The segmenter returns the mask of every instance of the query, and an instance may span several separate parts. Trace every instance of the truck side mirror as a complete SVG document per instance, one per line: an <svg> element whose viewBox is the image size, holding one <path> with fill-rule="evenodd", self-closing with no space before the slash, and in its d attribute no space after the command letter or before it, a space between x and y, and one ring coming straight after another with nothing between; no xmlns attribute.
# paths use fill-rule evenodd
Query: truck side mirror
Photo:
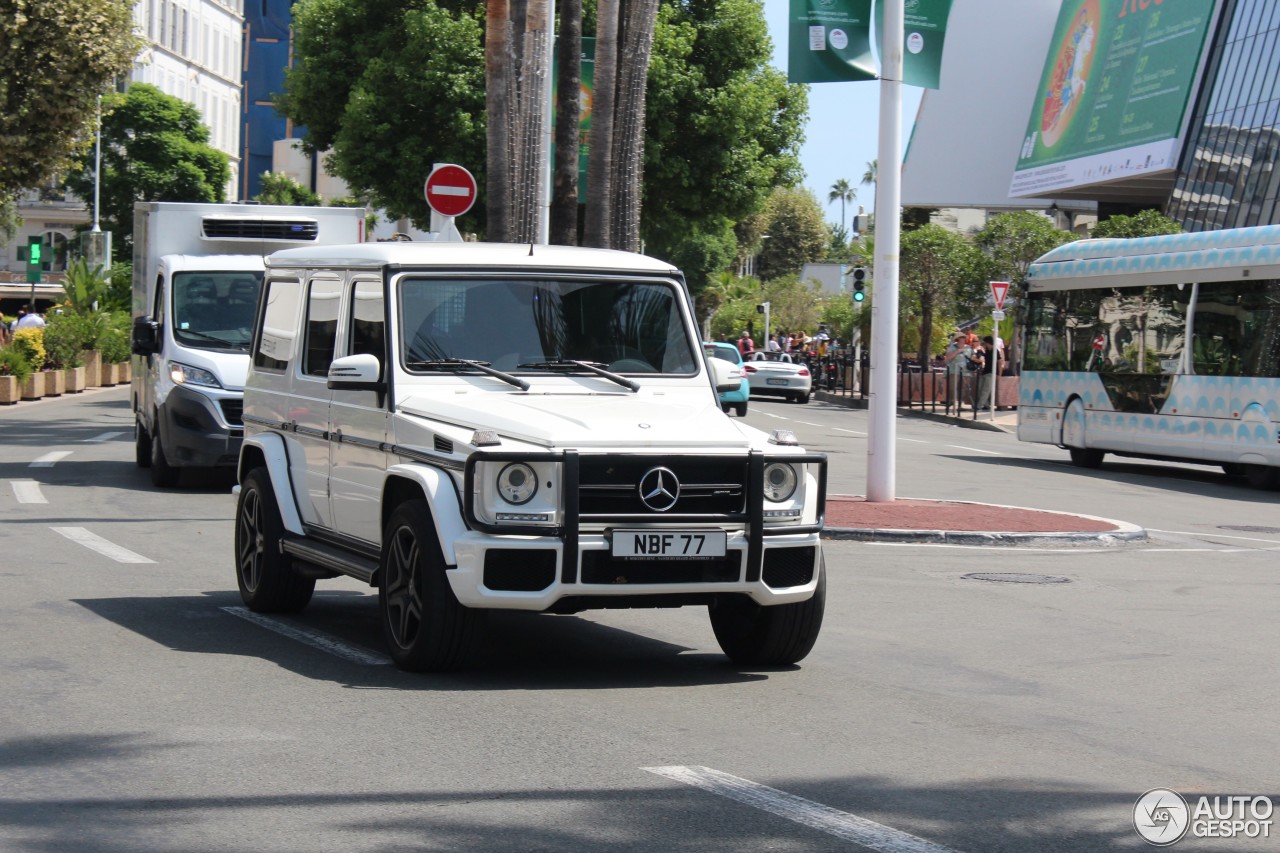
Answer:
<svg viewBox="0 0 1280 853"><path fill-rule="evenodd" d="M742 371L740 367L729 363L721 359L712 357L707 359L715 389L718 393L736 391L741 386L742 376Z"/></svg>
<svg viewBox="0 0 1280 853"><path fill-rule="evenodd" d="M147 316L135 318L132 329L131 344L132 354L144 356L160 352L160 325Z"/></svg>
<svg viewBox="0 0 1280 853"><path fill-rule="evenodd" d="M379 359L374 355L365 353L346 356L335 359L330 365L327 376L327 387L331 390L364 390L381 392L386 390L386 383L379 381L381 366Z"/></svg>

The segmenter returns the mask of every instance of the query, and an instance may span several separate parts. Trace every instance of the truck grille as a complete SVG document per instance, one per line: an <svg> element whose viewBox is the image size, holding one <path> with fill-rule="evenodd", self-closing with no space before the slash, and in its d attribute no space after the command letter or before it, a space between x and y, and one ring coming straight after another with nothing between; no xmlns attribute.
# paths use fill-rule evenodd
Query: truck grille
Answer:
<svg viewBox="0 0 1280 853"><path fill-rule="evenodd" d="M243 400L228 400L219 401L222 414L227 423L232 426L242 426L243 422L242 418L243 414Z"/></svg>
<svg viewBox="0 0 1280 853"><path fill-rule="evenodd" d="M204 217L203 222L204 238L222 240L230 239L290 241L291 242L314 242L318 235L318 224L315 220L303 219L275 219L220 217Z"/></svg>
<svg viewBox="0 0 1280 853"><path fill-rule="evenodd" d="M623 515L653 515L656 520L668 515L717 517L745 512L745 485L748 475L747 461L744 457L722 458L665 456L595 457L583 455L580 463L579 486L580 517L585 521L600 520ZM663 485L672 486L671 479L678 483L679 489L674 503L667 507L662 501L645 502L642 498L640 484L647 474L657 468L667 469L673 477L666 477Z"/></svg>

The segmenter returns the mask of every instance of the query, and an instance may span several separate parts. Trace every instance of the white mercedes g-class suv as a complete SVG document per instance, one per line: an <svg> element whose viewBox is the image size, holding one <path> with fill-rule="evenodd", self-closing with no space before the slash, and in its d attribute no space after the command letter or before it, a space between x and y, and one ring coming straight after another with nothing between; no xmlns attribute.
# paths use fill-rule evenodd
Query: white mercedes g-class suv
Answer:
<svg viewBox="0 0 1280 853"><path fill-rule="evenodd" d="M316 580L348 575L378 588L380 621L393 661L406 670L431 671L462 667L479 645L488 608L573 613L586 609L707 605L717 642L732 660L747 665L789 664L804 658L817 639L823 616L825 583L821 536L827 459L804 451L789 432L763 433L723 414L715 392L733 384L704 358L682 275L668 264L630 253L565 247L466 243L369 243L279 251L268 258L244 400L245 437L238 466L235 560L242 600L254 611L298 611L310 601Z"/></svg>

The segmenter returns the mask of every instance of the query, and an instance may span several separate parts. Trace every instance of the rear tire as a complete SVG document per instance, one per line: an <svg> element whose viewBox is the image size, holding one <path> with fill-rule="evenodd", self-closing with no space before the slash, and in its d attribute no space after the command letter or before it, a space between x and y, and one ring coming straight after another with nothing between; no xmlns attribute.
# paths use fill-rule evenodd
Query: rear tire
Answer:
<svg viewBox="0 0 1280 853"><path fill-rule="evenodd" d="M736 404L735 409L738 417L746 417L748 410L748 404L746 401Z"/></svg>
<svg viewBox="0 0 1280 853"><path fill-rule="evenodd" d="M1256 464L1250 464L1245 466L1245 476L1249 484L1255 488L1269 490L1280 488L1280 468Z"/></svg>
<svg viewBox="0 0 1280 853"><path fill-rule="evenodd" d="M154 436L149 436L151 465L150 463L151 481L156 488L166 488L176 486L179 476L179 469L170 465L166 457L161 437L158 430Z"/></svg>
<svg viewBox="0 0 1280 853"><path fill-rule="evenodd" d="M485 611L463 607L452 592L430 510L425 500L412 500L400 505L391 515L384 531L379 594L379 610L384 636L393 661L401 669L413 672L432 672L456 670L466 665L482 643Z"/></svg>
<svg viewBox="0 0 1280 853"><path fill-rule="evenodd" d="M144 427L140 419L135 420L135 461L138 468L150 468L152 463L152 442L151 437Z"/></svg>
<svg viewBox="0 0 1280 853"><path fill-rule="evenodd" d="M237 501L235 539L235 554L238 584L242 599L248 608L255 612L298 612L308 604L314 591L315 579L301 576L294 570L291 557L281 551L280 544L285 532L268 472L265 468L256 468L245 477Z"/></svg>
<svg viewBox="0 0 1280 853"><path fill-rule="evenodd" d="M709 607L711 626L721 649L735 663L746 666L778 666L795 664L808 655L816 641L822 625L825 607L825 556L819 562L817 585L813 596L804 602L763 607L744 595L723 596Z"/></svg>
<svg viewBox="0 0 1280 853"><path fill-rule="evenodd" d="M1069 448L1069 452L1072 464L1078 467L1088 469L1096 469L1101 466L1105 455L1104 451L1093 449Z"/></svg>

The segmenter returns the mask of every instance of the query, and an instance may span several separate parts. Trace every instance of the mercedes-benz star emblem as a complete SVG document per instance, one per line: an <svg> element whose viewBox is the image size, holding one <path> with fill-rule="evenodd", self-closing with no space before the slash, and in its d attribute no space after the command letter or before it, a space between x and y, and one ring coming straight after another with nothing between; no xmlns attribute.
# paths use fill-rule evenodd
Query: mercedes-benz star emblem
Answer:
<svg viewBox="0 0 1280 853"><path fill-rule="evenodd" d="M680 490L680 483L674 472L664 467L655 467L650 469L641 477L638 489L640 498L646 507L656 512L664 512L673 508L678 501Z"/></svg>

